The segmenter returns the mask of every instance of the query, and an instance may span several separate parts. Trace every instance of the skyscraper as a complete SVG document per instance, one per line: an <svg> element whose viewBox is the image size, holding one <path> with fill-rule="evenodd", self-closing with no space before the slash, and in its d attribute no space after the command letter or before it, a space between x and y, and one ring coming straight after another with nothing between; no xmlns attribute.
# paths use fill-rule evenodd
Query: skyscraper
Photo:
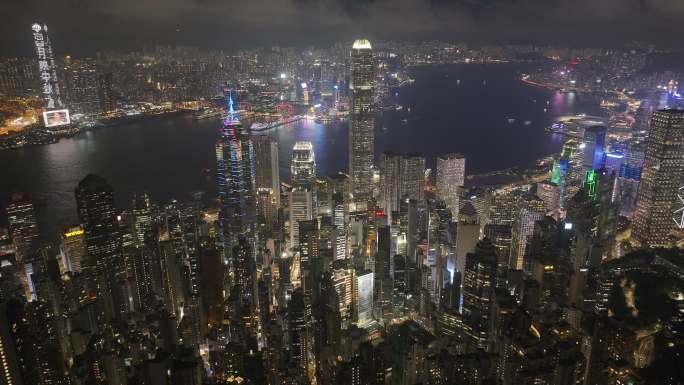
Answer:
<svg viewBox="0 0 684 385"><path fill-rule="evenodd" d="M356 310L355 315L356 322L360 325L364 325L372 320L374 284L374 273L370 271L366 271L357 273L354 288L354 306Z"/></svg>
<svg viewBox="0 0 684 385"><path fill-rule="evenodd" d="M544 181L536 185L537 190L536 195L543 201L545 205L547 213L557 213L560 208L560 190L559 186L554 183L550 181Z"/></svg>
<svg viewBox="0 0 684 385"><path fill-rule="evenodd" d="M62 234L62 241L60 247L60 252L62 260L62 264L64 271L77 272L87 271L89 267L87 264L87 258L85 242L85 233L82 227L80 225L67 228Z"/></svg>
<svg viewBox="0 0 684 385"><path fill-rule="evenodd" d="M124 270L123 266L122 245L114 206L113 189L103 178L90 173L79 183L75 191L79 222L83 225L88 256L91 282L96 283L98 296L103 297L105 312L111 318L114 313L114 304L111 299L113 285L121 276Z"/></svg>
<svg viewBox="0 0 684 385"><path fill-rule="evenodd" d="M266 135L253 135L255 171L255 189L268 189L272 190L277 206L280 206L280 180L279 169L278 142Z"/></svg>
<svg viewBox="0 0 684 385"><path fill-rule="evenodd" d="M460 154L448 154L437 157L436 167L436 178L437 198L445 202L448 208L451 212L455 221L458 217L460 187L464 186L465 172L465 164L466 160L464 156Z"/></svg>
<svg viewBox="0 0 684 385"><path fill-rule="evenodd" d="M393 211L398 211L400 200L407 199L414 199L421 205L425 199L425 157L421 154L401 154L389 152L384 152L380 157L381 184L380 189L381 191L380 204L388 215Z"/></svg>
<svg viewBox="0 0 684 385"><path fill-rule="evenodd" d="M524 268L524 258L526 254L527 243L533 233L535 222L544 217L545 207L544 201L536 196L527 194L523 196L519 199L512 227L512 236L509 266L511 269L520 270Z"/></svg>
<svg viewBox="0 0 684 385"><path fill-rule="evenodd" d="M302 141L300 142L296 142L293 148L291 168L291 177L293 186L312 187L315 182L315 158L312 144L309 142Z"/></svg>
<svg viewBox="0 0 684 385"><path fill-rule="evenodd" d="M406 154L401 156L400 192L400 199L415 199L419 205L423 205L425 200L425 157L421 154Z"/></svg>
<svg viewBox="0 0 684 385"><path fill-rule="evenodd" d="M365 207L366 200L371 197L372 187L371 181L374 158L374 116L372 112L372 108L374 89L374 63L371 44L369 40L355 40L352 48L351 57L351 109L349 133L349 159L350 191L353 196L353 201Z"/></svg>
<svg viewBox="0 0 684 385"><path fill-rule="evenodd" d="M254 187L254 154L252 140L242 126L234 113L232 96L228 96L228 118L224 121L221 131L221 137L216 144L217 174L220 205L220 218L223 235L235 242L239 234L244 234L250 230L250 226L256 218Z"/></svg>
<svg viewBox="0 0 684 385"><path fill-rule="evenodd" d="M467 255L463 277L463 317L466 335L468 335L479 348L487 348L490 328L490 310L494 288L494 281L496 274L496 251L489 238L485 238L477 244L475 252Z"/></svg>
<svg viewBox="0 0 684 385"><path fill-rule="evenodd" d="M39 76L41 80L41 91L44 101L44 107L48 110L58 109L63 107L63 103L58 83L57 70L48 33L47 25L43 24L35 23L31 26L38 64Z"/></svg>
<svg viewBox="0 0 684 385"><path fill-rule="evenodd" d="M35 249L38 236L38 230L32 202L19 194L15 194L12 198L11 202L5 207L9 225L9 229L12 240L16 249L16 255L19 263Z"/></svg>
<svg viewBox="0 0 684 385"><path fill-rule="evenodd" d="M315 215L314 189L315 183L315 157L311 142L298 142L294 145L291 165L292 189L289 196L290 200L289 204L290 216L290 247L297 248L299 244L299 222L313 219Z"/></svg>
<svg viewBox="0 0 684 385"><path fill-rule="evenodd" d="M602 168L604 162L605 152L605 139L607 130L605 126L590 126L585 128L581 146L583 146L583 166L586 170L591 169L597 170Z"/></svg>
<svg viewBox="0 0 684 385"><path fill-rule="evenodd" d="M399 194L400 171L400 157L388 152L383 152L379 158L380 180L380 191L379 204L384 210L387 215L391 217L392 212L398 212L399 208L400 192Z"/></svg>
<svg viewBox="0 0 684 385"><path fill-rule="evenodd" d="M675 224L673 220L673 206L676 202L678 189L682 186L682 176L684 172L684 111L678 110L661 110L653 113L651 124L651 129L646 147L645 157L632 225L632 239L643 245L651 247L665 246L670 244L669 235Z"/></svg>
<svg viewBox="0 0 684 385"><path fill-rule="evenodd" d="M98 91L99 86L97 68L94 60L90 59L76 60L67 59L65 71L66 88L68 97L68 104L70 109L73 113L77 113L89 115L101 112L101 104L99 100L100 93Z"/></svg>

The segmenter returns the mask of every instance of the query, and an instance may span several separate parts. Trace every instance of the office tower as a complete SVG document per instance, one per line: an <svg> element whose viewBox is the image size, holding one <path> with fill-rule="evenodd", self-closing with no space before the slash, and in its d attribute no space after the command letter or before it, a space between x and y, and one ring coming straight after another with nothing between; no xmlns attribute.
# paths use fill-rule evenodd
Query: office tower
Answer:
<svg viewBox="0 0 684 385"><path fill-rule="evenodd" d="M21 384L61 384L63 380L62 358L57 334L56 321L56 316L51 307L47 302L39 300L27 303L13 298L0 306L0 311L6 313L0 319L4 318L11 326L9 333L14 343L18 367L21 374ZM3 362L2 366L7 367L8 362Z"/></svg>
<svg viewBox="0 0 684 385"><path fill-rule="evenodd" d="M3 299L0 303L0 364L0 384L7 385L22 385L22 381L19 363L20 358L17 352L15 342L13 336L13 331L10 323L11 315L8 317L8 303Z"/></svg>
<svg viewBox="0 0 684 385"><path fill-rule="evenodd" d="M356 40L353 45L351 55L351 106L349 128L349 161L350 191L354 202L365 207L366 200L371 197L372 183L371 178L374 159L374 117L372 109L374 90L374 62L371 44L368 40Z"/></svg>
<svg viewBox="0 0 684 385"><path fill-rule="evenodd" d="M101 112L101 104L99 98L99 88L98 75L95 61L92 59L72 60L68 57L65 64L65 71L66 88L69 108L72 113L91 115L96 114Z"/></svg>
<svg viewBox="0 0 684 385"><path fill-rule="evenodd" d="M31 27L35 46L40 80L41 80L40 89L46 110L53 110L63 108L63 102L58 82L57 67L55 62L49 37L47 25L43 24L35 23Z"/></svg>
<svg viewBox="0 0 684 385"><path fill-rule="evenodd" d="M400 157L395 154L387 152L383 152L379 158L380 182L380 193L379 204L384 210L387 215L391 217L392 212L399 211L399 207L400 195L399 191L400 175Z"/></svg>
<svg viewBox="0 0 684 385"><path fill-rule="evenodd" d="M466 202L463 207L459 210L459 216L456 228L456 234L454 260L447 261L447 269L456 273L464 274L467 254L474 252L480 236L480 225L478 221L478 214L472 203Z"/></svg>
<svg viewBox="0 0 684 385"><path fill-rule="evenodd" d="M551 213L556 214L560 209L560 202L561 196L560 189L558 185L550 181L544 181L537 184L536 188L537 188L536 194L544 203L547 213Z"/></svg>
<svg viewBox="0 0 684 385"><path fill-rule="evenodd" d="M401 199L414 199L423 207L425 199L425 157L420 154L403 154L401 158L400 190L399 194Z"/></svg>
<svg viewBox="0 0 684 385"><path fill-rule="evenodd" d="M559 186L561 196L560 201L561 208L564 208L566 203L576 194L580 187L584 177L583 156L584 158L584 146L578 143L573 139L569 139L563 145L559 158L554 161L552 169L551 181Z"/></svg>
<svg viewBox="0 0 684 385"><path fill-rule="evenodd" d="M106 73L102 73L98 75L97 83L98 91L98 96L100 107L100 112L106 114L112 112L116 110L116 101L113 88L113 74L110 72Z"/></svg>
<svg viewBox="0 0 684 385"><path fill-rule="evenodd" d="M34 251L37 246L38 237L39 235L35 216L33 203L29 200L19 194L14 194L11 200L5 209L9 224L9 230L11 238L16 250L16 257L18 263L27 257Z"/></svg>
<svg viewBox="0 0 684 385"><path fill-rule="evenodd" d="M605 159L604 168L610 172L614 172L618 175L625 160L625 155L622 151L616 150L617 151L606 152Z"/></svg>
<svg viewBox="0 0 684 385"><path fill-rule="evenodd" d="M354 281L355 271L347 266L347 261L341 260L333 264L333 273L332 277L333 281L333 285L339 300L338 308L343 322L348 323L352 317L352 312L354 289Z"/></svg>
<svg viewBox="0 0 684 385"><path fill-rule="evenodd" d="M258 188L256 193L257 197L257 216L260 222L265 224L268 229L273 229L278 221L278 211L277 194L270 188Z"/></svg>
<svg viewBox="0 0 684 385"><path fill-rule="evenodd" d="M293 292L287 307L287 311L290 347L290 364L305 373L308 368L308 338L304 295L302 289L298 288Z"/></svg>
<svg viewBox="0 0 684 385"><path fill-rule="evenodd" d="M469 253L466 258L465 269L463 273L463 310L462 310L465 333L477 347L487 350L490 327L490 310L492 298L494 293L496 270L496 250L489 239L485 238L476 245L475 253Z"/></svg>
<svg viewBox="0 0 684 385"><path fill-rule="evenodd" d="M83 271L87 271L89 267L88 265L87 252L85 240L85 232L81 225L69 227L62 233L62 238L60 246L60 251L63 269L62 273L68 271L74 273L79 273Z"/></svg>
<svg viewBox="0 0 684 385"><path fill-rule="evenodd" d="M276 203L276 207L280 207L280 180L279 169L278 142L266 135L256 135L252 137L254 145L255 182L255 189L271 189Z"/></svg>
<svg viewBox="0 0 684 385"><path fill-rule="evenodd" d="M675 225L673 218L673 207L676 203L678 190L682 185L682 176L684 172L684 111L678 110L661 110L653 113L651 124L651 129L646 147L645 157L632 225L632 239L645 246L654 247L670 245L669 235Z"/></svg>
<svg viewBox="0 0 684 385"><path fill-rule="evenodd" d="M224 121L221 131L221 136L216 145L217 173L219 197L220 201L220 218L223 236L234 243L241 234L248 234L251 230L256 218L254 179L254 154L252 140L237 119L234 113L232 97L228 97L228 118Z"/></svg>
<svg viewBox="0 0 684 385"><path fill-rule="evenodd" d="M496 192L492 194L492 202L489 210L490 212L489 219L490 217L490 223L500 225L511 225L514 219L515 211L519 197L519 192L515 191L507 192Z"/></svg>
<svg viewBox="0 0 684 385"><path fill-rule="evenodd" d="M304 187L311 188L314 186L316 177L315 166L315 156L311 142L296 142L293 148L293 151L291 165L291 175L292 185L296 187Z"/></svg>
<svg viewBox="0 0 684 385"><path fill-rule="evenodd" d="M123 271L123 265L121 245L119 234L119 227L114 206L113 189L103 178L93 174L89 174L79 182L75 192L79 220L85 232L85 240L89 259L94 269L91 273L92 279L100 278L104 280L106 286L110 285ZM100 292L106 288L99 284Z"/></svg>
<svg viewBox="0 0 684 385"><path fill-rule="evenodd" d="M506 279L506 273L508 270L508 265L510 253L512 237L510 225L487 224L484 228L484 236L492 241L497 257L497 265L498 269L497 276L497 287L505 287Z"/></svg>
<svg viewBox="0 0 684 385"><path fill-rule="evenodd" d="M400 209L400 201L403 199L412 199L417 201L420 205L424 204L425 196L425 157L420 154L402 154L389 152L381 153L379 162L381 178L380 188L381 192L380 203L387 215L391 217L391 213Z"/></svg>
<svg viewBox="0 0 684 385"><path fill-rule="evenodd" d="M437 199L444 201L452 214L452 218L457 219L458 217L460 189L464 184L465 178L465 164L466 160L464 156L460 154L448 154L437 157L436 170L436 177Z"/></svg>
<svg viewBox="0 0 684 385"><path fill-rule="evenodd" d="M355 315L355 319L358 325L364 325L371 321L373 316L374 286L374 273L370 271L356 273L356 281L354 287L354 305L356 310Z"/></svg>
<svg viewBox="0 0 684 385"><path fill-rule="evenodd" d="M256 286L256 268L252 250L248 241L242 237L232 249L233 264L235 271L235 277L234 286L236 287L242 311L251 316L256 304L255 298Z"/></svg>
<svg viewBox="0 0 684 385"><path fill-rule="evenodd" d="M509 263L511 269L521 270L523 268L526 251L527 243L533 232L535 222L543 218L545 210L544 203L541 199L533 195L527 194L520 197L516 210L512 227L512 232L511 249Z"/></svg>
<svg viewBox="0 0 684 385"><path fill-rule="evenodd" d="M602 126L589 126L585 128L582 140L580 144L583 150L583 158L582 162L585 170L593 169L596 170L601 169L605 160L605 147L606 127Z"/></svg>
<svg viewBox="0 0 684 385"><path fill-rule="evenodd" d="M301 262L308 262L317 259L319 255L319 247L320 237L319 224L317 220L313 219L314 220L299 221L298 224L300 259Z"/></svg>
<svg viewBox="0 0 684 385"><path fill-rule="evenodd" d="M133 230L134 244L136 247L140 248L144 246L146 237L150 235L153 229L152 207L147 193L143 193L134 195L131 208Z"/></svg>
<svg viewBox="0 0 684 385"><path fill-rule="evenodd" d="M645 143L640 141L632 141L629 145L617 176L615 194L620 204L620 215L624 216L631 219L636 207L636 202L642 171L644 160Z"/></svg>
<svg viewBox="0 0 684 385"><path fill-rule="evenodd" d="M316 176L315 171L315 157L312 146L310 142L298 142L294 145L291 165L292 189L289 196L290 200L289 204L290 216L290 244L291 248L296 249L299 244L299 221L304 221L313 219L315 215L315 180Z"/></svg>

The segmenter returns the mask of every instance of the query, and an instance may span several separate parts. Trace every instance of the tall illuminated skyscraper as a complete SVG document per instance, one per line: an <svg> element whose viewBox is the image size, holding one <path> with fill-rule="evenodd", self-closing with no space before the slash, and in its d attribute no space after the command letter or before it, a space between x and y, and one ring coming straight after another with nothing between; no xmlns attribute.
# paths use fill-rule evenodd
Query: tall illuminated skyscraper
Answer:
<svg viewBox="0 0 684 385"><path fill-rule="evenodd" d="M37 224L34 212L34 207L31 201L16 193L12 198L11 202L6 206L6 214L8 219L10 234L16 250L17 261L20 262L30 254L34 250L37 245L38 231Z"/></svg>
<svg viewBox="0 0 684 385"><path fill-rule="evenodd" d="M464 328L466 333L479 348L487 348L490 329L490 312L494 291L497 266L496 261L496 250L489 238L485 238L477 244L475 252L467 255L463 275L463 305L462 309Z"/></svg>
<svg viewBox="0 0 684 385"><path fill-rule="evenodd" d="M279 167L278 142L266 135L257 135L252 137L254 148L255 178L255 189L271 189L279 207L280 203L280 180Z"/></svg>
<svg viewBox="0 0 684 385"><path fill-rule="evenodd" d="M92 268L90 272L91 278L96 281L99 295L109 295L113 284L123 273L123 264L122 247L118 223L114 206L113 189L103 178L93 174L89 174L79 182L75 192L79 220L83 227L85 234L85 239L89 262Z"/></svg>
<svg viewBox="0 0 684 385"><path fill-rule="evenodd" d="M661 110L653 113L651 124L651 129L646 147L645 157L634 215L632 219L632 239L643 245L651 247L666 246L670 244L669 235L675 224L673 220L673 209L677 199L677 191L682 185L682 177L684 173L684 110Z"/></svg>
<svg viewBox="0 0 684 385"><path fill-rule="evenodd" d="M312 144L309 142L301 141L303 142L296 142L293 148L291 168L291 177L293 186L312 187L315 183L315 157Z"/></svg>
<svg viewBox="0 0 684 385"><path fill-rule="evenodd" d="M400 200L409 199L413 199L420 203L424 202L425 196L425 157L421 154L401 154L389 152L381 153L379 161L381 178L381 184L380 189L381 193L380 200L380 204L388 215L393 211L398 211Z"/></svg>
<svg viewBox="0 0 684 385"><path fill-rule="evenodd" d="M228 117L223 123L221 131L221 137L215 145L217 164L217 179L220 203L220 221L224 236L236 241L239 234L244 234L249 231L256 218L255 202L254 169L254 153L252 140L244 129L234 113L232 96L228 96Z"/></svg>
<svg viewBox="0 0 684 385"><path fill-rule="evenodd" d="M551 178L551 182L555 183L560 188L560 205L563 209L566 204L579 190L584 176L583 169L583 164L584 144L580 144L574 139L569 139L563 145L559 159L554 160Z"/></svg>
<svg viewBox="0 0 684 385"><path fill-rule="evenodd" d="M538 197L530 194L522 196L518 201L515 215L512 226L512 237L509 264L510 268L516 270L522 270L524 266L524 259L528 241L533 234L535 222L543 218L546 209L544 202Z"/></svg>
<svg viewBox="0 0 684 385"><path fill-rule="evenodd" d="M354 41L351 54L351 110L349 132L349 159L350 191L353 196L353 201L360 205L365 206L366 201L371 197L372 189L372 168L374 160L374 116L372 110L374 87L374 63L371 44L367 39Z"/></svg>
<svg viewBox="0 0 684 385"><path fill-rule="evenodd" d="M290 200L289 204L290 218L290 244L293 249L299 246L299 222L313 219L315 215L315 157L312 144L309 142L296 142L293 148L293 152L291 165L292 189L289 196Z"/></svg>
<svg viewBox="0 0 684 385"><path fill-rule="evenodd" d="M581 145L583 145L583 166L585 170L592 169L597 170L602 168L604 162L605 152L605 139L607 130L605 126L590 126L585 128L585 129Z"/></svg>
<svg viewBox="0 0 684 385"><path fill-rule="evenodd" d="M63 103L58 83L57 66L55 62L46 24L35 23L31 26L38 64L39 76L41 80L41 91L44 101L44 105L47 110L51 110L58 109L63 107Z"/></svg>
<svg viewBox="0 0 684 385"><path fill-rule="evenodd" d="M460 188L464 185L465 175L465 164L466 160L464 156L460 154L447 154L438 156L436 166L436 178L437 198L445 202L455 221L458 217Z"/></svg>

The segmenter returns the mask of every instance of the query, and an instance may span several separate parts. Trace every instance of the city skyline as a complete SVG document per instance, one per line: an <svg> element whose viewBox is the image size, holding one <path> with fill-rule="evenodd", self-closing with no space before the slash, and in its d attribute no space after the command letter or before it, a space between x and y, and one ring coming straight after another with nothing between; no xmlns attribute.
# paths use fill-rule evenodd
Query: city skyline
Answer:
<svg viewBox="0 0 684 385"><path fill-rule="evenodd" d="M590 21L613 20L610 35L630 36L617 25L639 12L646 27L656 11L676 15L681 9L656 0L637 1L584 15L589 2L543 4L539 1L400 1L394 14L387 0L258 2L231 4L244 12L225 17L278 31L281 20L263 21L277 13L288 28L319 29L324 21L342 42L319 50L277 46L227 52L177 45L83 57L67 55L57 47L73 40L46 22L28 24L21 32L31 37L32 56L0 58L0 165L0 223L0 385L619 385L680 384L684 379L684 258L684 231L680 224L684 186L684 69L676 60L682 49L659 50L642 43L616 49L570 48L557 45L474 45L437 40L415 42L375 40L373 31L390 31L400 24L416 39L466 15L482 23L473 32L499 19L530 13L501 27L514 29L511 40L545 28L562 13L577 28L580 13ZM72 21L85 14L109 16L120 21L159 27L182 13L190 23L201 15L209 30L226 6L214 1L175 0L163 7L155 2L71 4ZM515 25L524 19L544 15L546 21L533 30ZM587 23L576 37L597 32ZM283 30L280 37L297 44L297 38ZM85 45L98 39L97 34L80 40ZM344 38L348 27L361 37ZM361 19L378 23L367 31Z"/></svg>
<svg viewBox="0 0 684 385"><path fill-rule="evenodd" d="M448 1L411 0L383 1L356 0L280 1L266 0L231 2L206 2L191 0L125 2L69 2L65 0L43 3L34 0L27 2L6 4L7 19L0 30L0 51L27 56L26 38L13 32L37 19L50 25L61 37L56 49L67 54L81 56L92 55L99 51L140 49L144 46L175 44L230 50L255 46L292 45L303 47L310 45L327 45L342 39L352 40L366 36L374 40L411 39L440 39L472 42L478 44L512 43L525 44L582 46L589 42L594 46L619 47L634 41L641 41L682 48L681 43L672 32L674 23L683 15L684 9L675 2L659 0L611 0L597 5L589 0L575 1L558 0L551 2L531 0L509 2L500 0ZM634 19L639 19L642 30L630 28ZM583 22L582 32L569 27L577 22ZM79 34L84 27L91 32L87 35ZM65 22L73 18L79 23ZM230 38L239 35L239 40Z"/></svg>

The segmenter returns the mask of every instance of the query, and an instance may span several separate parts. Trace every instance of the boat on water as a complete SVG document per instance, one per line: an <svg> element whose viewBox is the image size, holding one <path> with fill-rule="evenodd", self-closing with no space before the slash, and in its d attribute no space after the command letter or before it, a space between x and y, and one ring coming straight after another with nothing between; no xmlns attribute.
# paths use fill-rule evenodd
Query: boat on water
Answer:
<svg viewBox="0 0 684 385"><path fill-rule="evenodd" d="M250 126L250 130L255 131L263 131L278 127L284 125L295 122L304 118L305 117L297 115L283 119L280 119L275 121L266 123L260 122L255 122Z"/></svg>
<svg viewBox="0 0 684 385"><path fill-rule="evenodd" d="M222 116L224 112L222 109L212 108L207 108L202 110L195 113L194 116L195 120L201 120L213 118L220 117Z"/></svg>

